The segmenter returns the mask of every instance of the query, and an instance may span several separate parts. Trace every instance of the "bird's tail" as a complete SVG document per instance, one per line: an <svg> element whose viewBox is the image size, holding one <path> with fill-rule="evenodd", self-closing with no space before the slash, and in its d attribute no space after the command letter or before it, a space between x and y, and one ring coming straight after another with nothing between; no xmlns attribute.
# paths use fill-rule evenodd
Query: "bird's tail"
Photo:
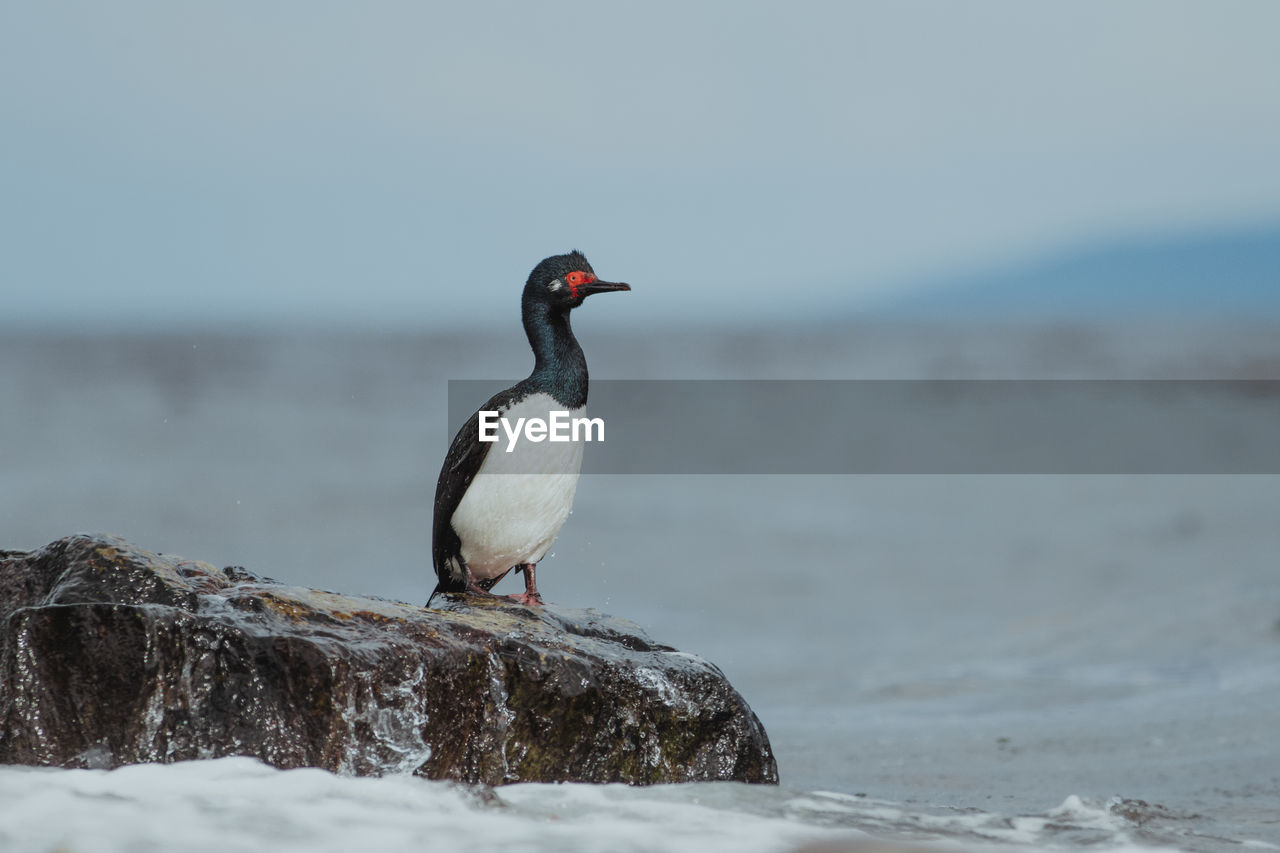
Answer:
<svg viewBox="0 0 1280 853"><path fill-rule="evenodd" d="M430 607L436 596L442 593L459 593L466 592L468 588L466 580L466 569L462 562L460 557L444 559L442 566L437 565L436 570L438 581L425 606Z"/></svg>

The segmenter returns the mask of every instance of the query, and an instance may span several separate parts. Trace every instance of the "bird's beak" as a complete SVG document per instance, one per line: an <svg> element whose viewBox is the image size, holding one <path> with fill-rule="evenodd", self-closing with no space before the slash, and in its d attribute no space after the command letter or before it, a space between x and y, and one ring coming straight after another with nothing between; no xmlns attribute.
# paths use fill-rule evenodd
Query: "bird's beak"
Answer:
<svg viewBox="0 0 1280 853"><path fill-rule="evenodd" d="M630 291L630 284L601 281L597 280L588 284L579 285L576 289L577 295L584 298L589 295L596 293L615 291Z"/></svg>

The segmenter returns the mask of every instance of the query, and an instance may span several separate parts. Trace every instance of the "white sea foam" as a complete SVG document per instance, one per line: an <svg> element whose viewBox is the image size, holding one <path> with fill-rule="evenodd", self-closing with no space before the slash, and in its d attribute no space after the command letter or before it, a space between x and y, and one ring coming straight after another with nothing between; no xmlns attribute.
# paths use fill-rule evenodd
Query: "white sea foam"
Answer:
<svg viewBox="0 0 1280 853"><path fill-rule="evenodd" d="M1134 843L1127 822L1105 804L1089 804L1074 796L1046 815L1009 818L985 812L930 813L901 804L835 793L798 793L770 787L726 784L652 786L520 784L485 793L462 786L401 775L360 779L315 769L275 770L247 757L160 765L139 765L111 771L0 767L0 850L13 853L66 849L86 853L162 850L203 851L419 851L636 851L791 851L813 842L853 845L875 839L895 839L938 849L1017 851L1087 845L1091 851L1161 850Z"/></svg>

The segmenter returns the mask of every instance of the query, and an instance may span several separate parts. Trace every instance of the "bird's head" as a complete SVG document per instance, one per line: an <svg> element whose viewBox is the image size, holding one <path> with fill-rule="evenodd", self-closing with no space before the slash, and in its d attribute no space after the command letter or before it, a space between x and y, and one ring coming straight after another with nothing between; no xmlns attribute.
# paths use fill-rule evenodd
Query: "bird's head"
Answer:
<svg viewBox="0 0 1280 853"><path fill-rule="evenodd" d="M530 273L523 295L524 301L544 304L554 309L567 310L578 307L590 294L613 291L630 291L629 284L602 281L597 278L590 264L581 252L574 250L567 254L549 257L540 262Z"/></svg>

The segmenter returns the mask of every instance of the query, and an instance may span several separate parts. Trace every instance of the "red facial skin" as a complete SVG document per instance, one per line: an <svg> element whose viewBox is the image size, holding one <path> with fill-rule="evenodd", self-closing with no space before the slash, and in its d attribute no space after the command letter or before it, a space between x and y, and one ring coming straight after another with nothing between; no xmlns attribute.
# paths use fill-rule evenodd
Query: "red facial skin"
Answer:
<svg viewBox="0 0 1280 853"><path fill-rule="evenodd" d="M576 299L580 296L578 290L580 286L589 284L596 281L597 277L591 273L580 271L574 271L564 277L570 289L572 298Z"/></svg>

